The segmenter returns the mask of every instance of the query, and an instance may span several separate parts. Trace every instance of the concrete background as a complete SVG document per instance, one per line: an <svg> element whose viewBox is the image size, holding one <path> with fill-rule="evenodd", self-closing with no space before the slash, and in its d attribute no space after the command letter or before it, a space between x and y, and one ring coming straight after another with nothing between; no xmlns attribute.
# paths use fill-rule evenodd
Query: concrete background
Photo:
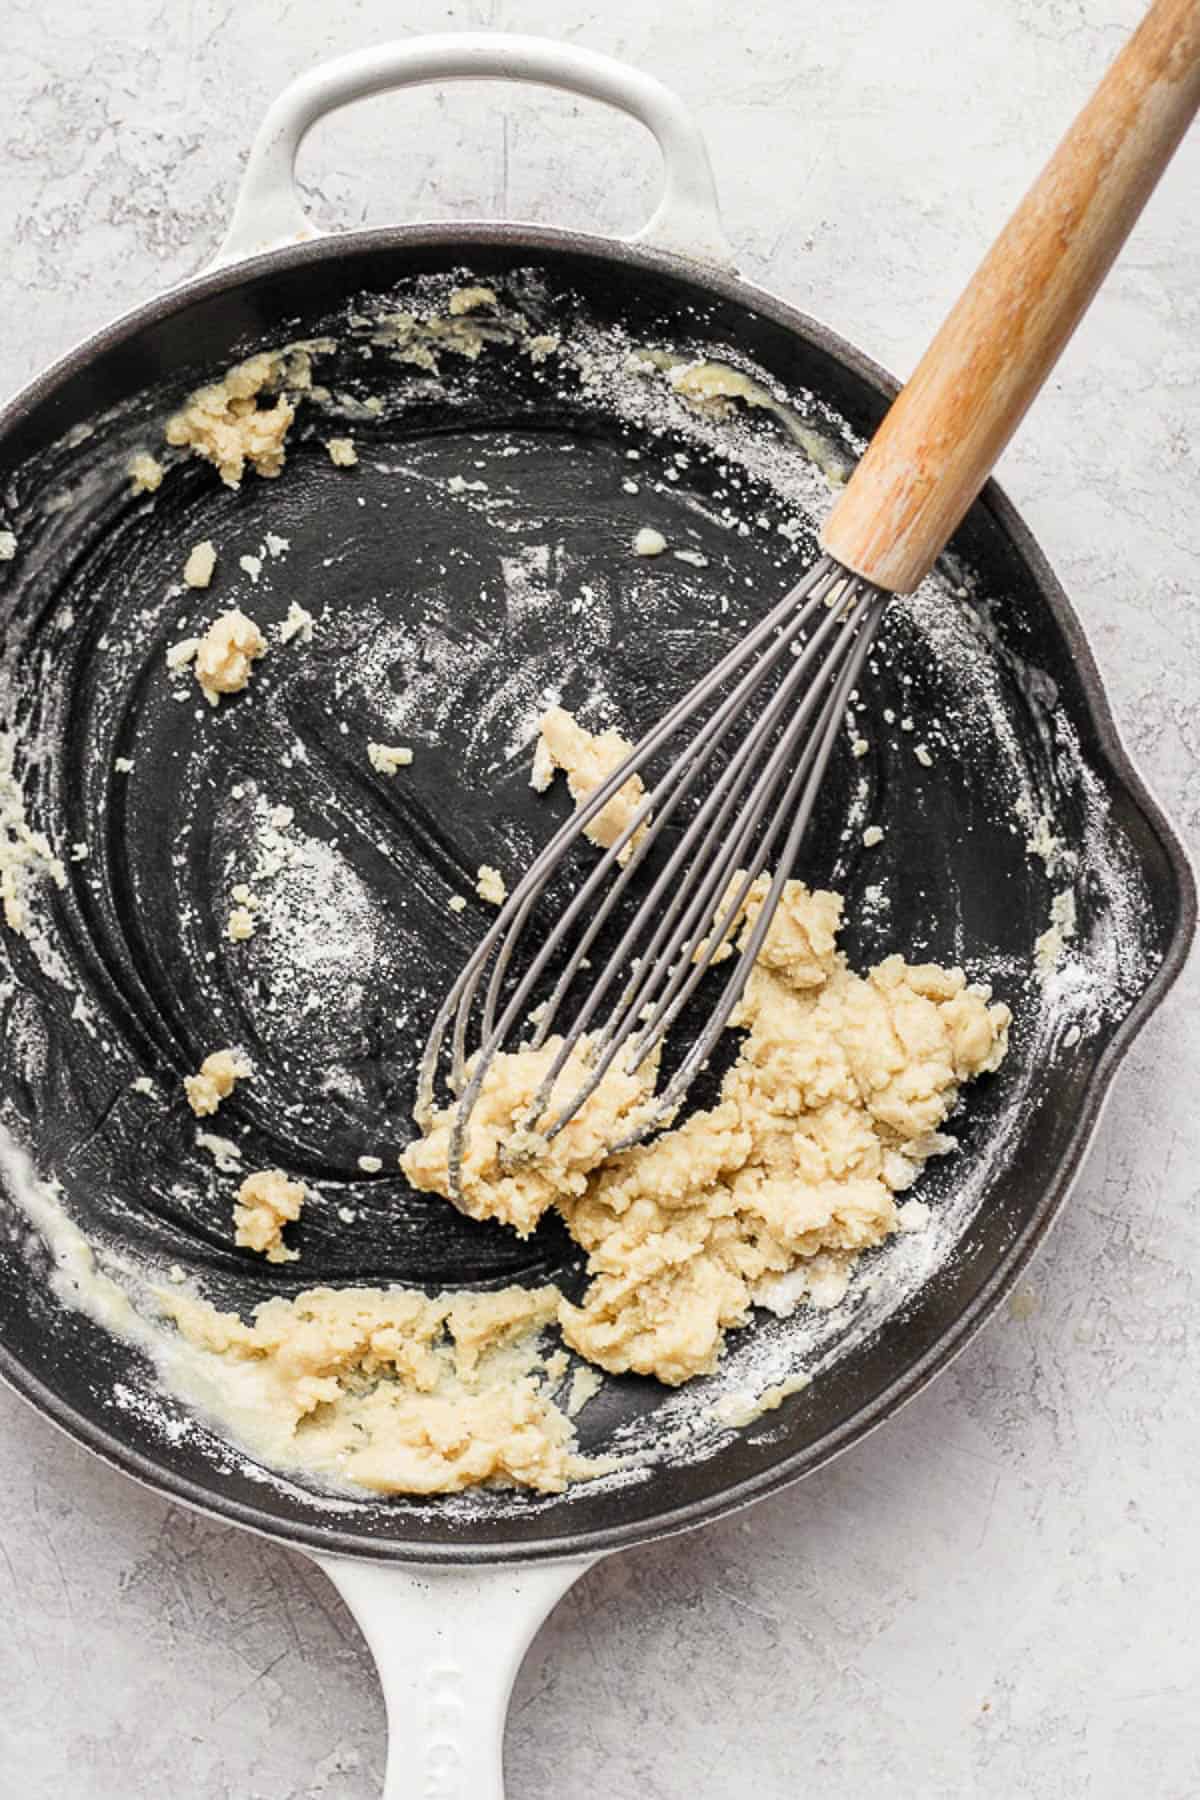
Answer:
<svg viewBox="0 0 1200 1800"><path fill-rule="evenodd" d="M931 1392L828 1471L736 1520L605 1563L569 1596L536 1641L519 1682L507 1742L515 1800L821 1795L823 1800L1192 1797L1200 1788L1196 1381L1200 1037L1190 975L1130 1056L1068 1213L1025 1289ZM107 318L198 267L218 239L252 130L273 92L317 59L394 35L485 26L545 32L616 53L665 77L689 99L708 133L731 236L746 272L817 312L902 374L995 228L1139 13L1137 0L846 0L838 4L511 0L459 5L263 0L3 0L0 69L0 386L6 393ZM331 1589L303 1559L173 1509L76 1451L11 1396L0 1394L0 1785L5 1800L144 1800L167 1793L224 1800L371 1800L382 1778L383 1713L366 1650ZM1200 132L1180 155L1120 267L1001 471L1079 606L1107 678L1121 730L1192 844L1200 825L1200 247ZM324 222L510 214L616 229L635 225L653 193L655 155L630 124L544 94L468 90L381 100L318 130L302 165L315 212Z"/></svg>

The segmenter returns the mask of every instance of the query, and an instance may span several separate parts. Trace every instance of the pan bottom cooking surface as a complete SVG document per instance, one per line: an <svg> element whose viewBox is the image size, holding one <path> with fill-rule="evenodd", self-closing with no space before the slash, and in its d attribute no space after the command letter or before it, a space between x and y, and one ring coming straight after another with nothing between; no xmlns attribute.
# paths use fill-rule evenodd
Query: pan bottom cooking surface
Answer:
<svg viewBox="0 0 1200 1800"><path fill-rule="evenodd" d="M1014 1009L1013 1046L1001 1072L972 1087L952 1128L961 1146L921 1180L935 1223L864 1258L845 1302L735 1332L718 1374L675 1394L635 1378L611 1378L578 1420L582 1449L626 1452L628 1469L559 1498L491 1491L427 1501L325 1493L299 1476L264 1470L157 1386L148 1336L113 1337L56 1283L31 1208L67 1255L70 1219L135 1301L173 1265L222 1308L320 1284L403 1282L438 1287L580 1281L579 1252L553 1219L525 1243L408 1187L396 1164L410 1127L415 1065L439 998L495 913L474 894L481 863L515 877L570 809L564 786L538 796L528 784L538 716L551 703L635 738L789 588L813 557L818 522L883 404L879 390L776 308L755 314L668 271L480 237L479 244L344 257L338 274L299 262L258 307L253 283L166 317L137 391L103 411L66 415L125 391L135 358L120 339L92 379L59 396L56 439L5 464L3 517L18 551L0 570L6 819L11 840L27 824L62 858L61 883L30 864L27 934L0 937L5 1022L0 1088L11 1139L58 1188L32 1201L14 1149L0 1230L0 1341L54 1413L92 1416L131 1466L191 1497L314 1541L550 1543L695 1508L827 1440L921 1362L1037 1222L1047 1189L1071 1163L1101 1062L1178 931L1169 851L1108 761L1065 628L995 510L982 506L934 578L888 613L796 875L847 896L843 946L857 969L891 952L962 966ZM159 490L135 495L123 471L135 450L164 455L162 425L191 386L253 350L315 344L281 476L224 487L210 464L172 452ZM236 1143L244 1170L280 1165L309 1187L296 1264L267 1269L232 1245L229 1152L197 1143L198 1126ZM170 674L165 652L235 605L254 617L270 644L246 690L209 709L189 671ZM423 363L395 315L444 316L450 290L474 277L496 289L502 326L468 354L442 345ZM708 359L748 373L776 403L698 411L673 386L670 366ZM256 1069L212 1121L191 1115L181 1079L224 1044L243 1046ZM718 1394L765 1387L803 1369L821 1379L740 1435L712 1421ZM232 888L244 881L259 895L259 926L246 944L227 937ZM187 551L210 538L219 556L209 589L182 586ZM413 763L393 779L369 762L368 743L411 746ZM630 550L639 527L661 531L669 552L650 560ZM279 632L296 603L313 615L312 641ZM351 435L358 463L337 467L326 441ZM1058 959L1035 946L1057 919Z"/></svg>

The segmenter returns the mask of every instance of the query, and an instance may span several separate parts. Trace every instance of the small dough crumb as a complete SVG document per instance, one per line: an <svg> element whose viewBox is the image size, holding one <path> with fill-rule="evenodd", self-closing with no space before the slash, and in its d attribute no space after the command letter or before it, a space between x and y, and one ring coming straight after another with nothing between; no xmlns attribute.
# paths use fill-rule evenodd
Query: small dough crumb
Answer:
<svg viewBox="0 0 1200 1800"><path fill-rule="evenodd" d="M862 737L857 737L852 741L851 748L851 753L856 759L860 759L866 756L869 750L869 744L868 740Z"/></svg>
<svg viewBox="0 0 1200 1800"><path fill-rule="evenodd" d="M807 1388L811 1383L811 1377L804 1374L796 1374L777 1384L768 1387L757 1395L747 1392L736 1392L725 1395L714 1405L713 1412L720 1423L730 1428L739 1428L749 1425L766 1413L778 1409L786 1398Z"/></svg>
<svg viewBox="0 0 1200 1800"><path fill-rule="evenodd" d="M507 888L501 873L491 865L484 864L479 867L476 888L478 895L486 902L499 907L503 905L507 897Z"/></svg>
<svg viewBox="0 0 1200 1800"><path fill-rule="evenodd" d="M184 566L183 575L184 584L189 587L203 589L209 586L215 568L217 557L216 549L211 540L203 540L192 547Z"/></svg>
<svg viewBox="0 0 1200 1800"><path fill-rule="evenodd" d="M235 1243L264 1255L269 1262L278 1263L298 1260L299 1252L286 1246L281 1235L285 1225L298 1219L306 1198L306 1191L301 1183L290 1181L282 1169L270 1169L249 1174L240 1186L234 1209Z"/></svg>
<svg viewBox="0 0 1200 1800"><path fill-rule="evenodd" d="M261 353L230 369L221 380L194 391L181 410L169 419L164 432L169 445L188 448L214 465L226 486L238 487L248 463L261 477L274 477L281 472L285 458L284 442L294 417L294 408L284 393L278 393L271 405L258 405L260 397L279 386L283 375L283 358L277 353Z"/></svg>
<svg viewBox="0 0 1200 1800"><path fill-rule="evenodd" d="M165 658L168 669L171 673L181 673L193 661L200 646L201 638L194 636L189 636L168 647Z"/></svg>
<svg viewBox="0 0 1200 1800"><path fill-rule="evenodd" d="M227 935L232 942L242 942L252 938L256 928L256 921L253 914L248 908L239 906L230 911L227 926Z"/></svg>
<svg viewBox="0 0 1200 1800"><path fill-rule="evenodd" d="M556 764L544 736L540 735L535 745L529 785L537 792L545 792L549 787L554 777Z"/></svg>
<svg viewBox="0 0 1200 1800"><path fill-rule="evenodd" d="M266 640L255 622L237 608L217 617L195 649L195 676L209 704L217 707L222 696L246 689L250 678L252 662L263 655L267 648Z"/></svg>
<svg viewBox="0 0 1200 1800"><path fill-rule="evenodd" d="M315 622L313 614L297 602L293 601L289 605L288 613L279 626L278 631L280 642L286 644L297 638L304 644L312 643Z"/></svg>
<svg viewBox="0 0 1200 1800"><path fill-rule="evenodd" d="M1043 860L1048 875L1054 875L1063 861L1067 860L1062 841L1053 831L1051 817L1045 813L1040 813L1035 818L1032 830L1025 844L1027 854L1038 857Z"/></svg>
<svg viewBox="0 0 1200 1800"><path fill-rule="evenodd" d="M466 898L460 895L453 895L447 902L449 910L456 913L460 913L465 910L467 903Z"/></svg>
<svg viewBox="0 0 1200 1800"><path fill-rule="evenodd" d="M759 405L771 398L766 389L736 368L716 362L698 362L689 364L676 364L668 369L667 376L671 387L700 411L710 411L714 417L725 418L732 412L732 400L738 399L751 406Z"/></svg>
<svg viewBox="0 0 1200 1800"><path fill-rule="evenodd" d="M133 772L134 765L133 760L129 758L117 756L114 760L114 772L118 774L125 775Z"/></svg>
<svg viewBox="0 0 1200 1800"><path fill-rule="evenodd" d="M919 1232L928 1228L932 1217L931 1210L927 1203L915 1199L904 1202L897 1210L897 1222L899 1231L909 1233Z"/></svg>
<svg viewBox="0 0 1200 1800"><path fill-rule="evenodd" d="M1040 974L1046 975L1051 972L1063 954L1069 940L1075 937L1077 930L1077 912L1074 888L1068 888L1054 895L1051 903L1049 928L1035 940L1035 961Z"/></svg>
<svg viewBox="0 0 1200 1800"><path fill-rule="evenodd" d="M556 767L563 770L578 810L630 754L634 746L614 729L594 735L578 724L572 714L560 707L553 707L543 715L530 783L540 792L547 787ZM603 849L611 847L624 832L646 796L640 776L632 774L584 829L584 835ZM625 864L648 830L648 821L643 821L620 853L619 861Z"/></svg>
<svg viewBox="0 0 1200 1800"><path fill-rule="evenodd" d="M207 1151L213 1158L219 1171L229 1174L240 1174L241 1170L242 1153L241 1148L234 1140L206 1130L198 1130L195 1135L195 1141L198 1147Z"/></svg>
<svg viewBox="0 0 1200 1800"><path fill-rule="evenodd" d="M127 473L130 479L131 490L135 495L155 491L161 486L165 472L162 464L153 456L146 452L138 452L132 456L127 466Z"/></svg>
<svg viewBox="0 0 1200 1800"><path fill-rule="evenodd" d="M332 463L337 467L348 468L356 466L359 459L353 439L349 437L339 437L326 440L326 448Z"/></svg>
<svg viewBox="0 0 1200 1800"><path fill-rule="evenodd" d="M359 1156L357 1160L359 1169L366 1173L372 1174L380 1172L383 1167L382 1159L374 1155L367 1154Z"/></svg>
<svg viewBox="0 0 1200 1800"><path fill-rule="evenodd" d="M368 758L373 768L382 775L394 775L399 768L411 765L413 758L412 748L405 746L391 746L369 741L367 748Z"/></svg>
<svg viewBox="0 0 1200 1800"><path fill-rule="evenodd" d="M199 1118L215 1114L221 1103L232 1092L237 1081L249 1077L253 1072L252 1065L236 1050L224 1049L209 1054L204 1060L197 1074L185 1077L183 1083L191 1109Z"/></svg>
<svg viewBox="0 0 1200 1800"><path fill-rule="evenodd" d="M25 816L22 798L13 776L10 749L0 742L0 903L5 924L16 934L24 935L28 921L27 904L36 879L45 875L60 889L67 886L67 873L61 858L56 855L45 833L31 828ZM78 997L72 1017L86 1017L80 1010L83 1002Z"/></svg>
<svg viewBox="0 0 1200 1800"><path fill-rule="evenodd" d="M468 314L484 306L496 307L497 303L497 295L491 287L483 285L476 285L456 289L449 295L448 312L451 316L460 316Z"/></svg>
<svg viewBox="0 0 1200 1800"><path fill-rule="evenodd" d="M643 527L637 531L633 540L633 549L635 554L641 557L654 557L662 554L667 549L667 539L655 528Z"/></svg>
<svg viewBox="0 0 1200 1800"><path fill-rule="evenodd" d="M590 1365L582 1364L577 1366L572 1376L566 1404L566 1410L569 1417L575 1418L583 1408L603 1387L603 1377L599 1371Z"/></svg>
<svg viewBox="0 0 1200 1800"><path fill-rule="evenodd" d="M865 847L874 847L882 842L885 834L882 828L877 825L871 825L865 829L862 835L862 842Z"/></svg>
<svg viewBox="0 0 1200 1800"><path fill-rule="evenodd" d="M12 561L17 553L18 541L15 533L10 529L1 529L0 534L0 562Z"/></svg>
<svg viewBox="0 0 1200 1800"><path fill-rule="evenodd" d="M642 350L634 354L630 366L635 372L646 375L661 373L675 392L698 413L720 420L729 417L738 402L752 409L760 409L775 416L806 455L835 487L847 480L851 468L843 453L830 438L772 395L769 389L729 364L705 361L686 363L667 351Z"/></svg>

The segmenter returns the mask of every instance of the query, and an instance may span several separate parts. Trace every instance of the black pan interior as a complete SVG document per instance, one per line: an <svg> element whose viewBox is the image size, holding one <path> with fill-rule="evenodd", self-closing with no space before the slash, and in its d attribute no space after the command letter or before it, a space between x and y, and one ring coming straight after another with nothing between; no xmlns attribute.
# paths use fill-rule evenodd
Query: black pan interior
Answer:
<svg viewBox="0 0 1200 1800"><path fill-rule="evenodd" d="M64 983L29 944L6 933L0 1094L9 1128L83 1228L107 1253L182 1267L214 1300L244 1310L268 1294L331 1281L463 1285L580 1278L573 1247L552 1222L526 1244L410 1190L394 1166L408 1131L413 1065L438 996L491 916L481 902L450 912L483 861L515 871L567 811L566 796L529 790L529 726L547 697L637 734L797 577L815 541L769 478L775 420L754 422L767 456L732 498L762 525L741 536L720 516L731 486L721 460L501 348L424 388L413 370L331 353L319 374L345 401L395 389L404 404L353 418L359 468L335 469L323 441L347 429L316 407L302 414L282 478L224 489L206 464L179 465L153 500L131 496L118 471L182 395L246 351L313 334L357 296L403 296L414 277L483 277L551 329L575 316L643 343L742 358L784 384L847 459L885 410L887 379L828 332L734 281L707 281L644 253L615 256L557 236L389 233L300 250L154 306L92 345L16 403L0 439L0 495L23 551L0 571L7 724L31 824L89 849L51 899L48 932L72 979ZM1017 1014L1009 1063L975 1091L956 1129L963 1147L921 1189L936 1210L970 1190L952 1254L865 1331L852 1307L819 1341L820 1379L762 1424L649 1459L636 1475L548 1500L512 1494L415 1503L330 1496L259 1469L158 1391L145 1354L54 1296L22 1208L0 1209L0 1368L92 1448L176 1495L315 1546L378 1554L526 1556L630 1540L702 1517L810 1469L882 1416L943 1361L1014 1275L1059 1203L1121 1048L1178 968L1191 928L1191 884L1177 844L1122 756L1078 628L1039 554L992 489L959 532L936 594L889 616L864 694L865 760L840 745L800 874L848 894L846 949L863 966L892 949L958 963L997 986ZM300 1264L269 1272L229 1243L231 1181L197 1145L179 1083L211 1047L246 1044L259 1072L219 1117L252 1166L286 1165L320 1196L299 1228ZM210 714L164 672L164 648L234 602L274 626L296 600L319 616L315 642L271 651L248 694ZM1012 771L1019 767L1052 816L1076 877L1080 979L1049 1010L1030 961L1060 885L1014 825ZM277 807L301 853L273 882L273 927L248 948L223 937L230 872L261 852ZM651 1444L663 1391L631 1378L610 1383L579 1421L583 1445ZM708 559L648 571L627 554L632 533L649 522ZM210 592L177 592L183 552L203 536L223 547ZM415 747L403 781L377 776L363 756L368 738ZM925 770L888 710L938 746ZM961 661L971 641L990 674L978 689ZM753 1328L785 1354L788 1326ZM865 820L885 826L880 847L862 846Z"/></svg>

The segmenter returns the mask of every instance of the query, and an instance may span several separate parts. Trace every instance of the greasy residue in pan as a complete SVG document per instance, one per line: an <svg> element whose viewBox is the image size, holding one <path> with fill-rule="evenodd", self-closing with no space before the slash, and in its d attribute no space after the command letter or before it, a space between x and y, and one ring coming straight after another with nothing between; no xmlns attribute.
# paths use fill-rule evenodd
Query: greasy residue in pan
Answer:
<svg viewBox="0 0 1200 1800"><path fill-rule="evenodd" d="M5 1025L0 1082L10 1132L58 1190L37 1203L43 1232L81 1225L105 1268L138 1297L173 1264L226 1307L320 1283L408 1281L443 1286L579 1276L575 1249L552 1221L526 1244L408 1189L395 1164L408 1135L414 1060L439 995L492 915L473 890L481 862L514 875L566 811L565 795L534 796L527 783L538 714L551 701L635 736L798 577L855 439L811 394L786 392L695 318L663 350L735 364L771 387L783 409L701 417L659 372L629 366L633 342L527 269L506 293L561 346L538 362L503 340L429 370L396 359L378 337L381 313L439 310L462 270L305 327L327 337L279 479L224 489L208 464L177 460L156 495L134 497L122 472L132 449L161 447L161 423L179 395L152 391L22 468L0 522L17 533L17 555L0 569L5 626L2 706L13 773L7 800L63 859L64 885L31 884L28 937L0 934ZM844 1303L735 1333L717 1376L674 1394L640 1381L610 1382L579 1419L581 1444L627 1452L634 1481L662 1458L707 1457L728 1440L713 1403L825 1366L879 1327L956 1248L1012 1148L1048 1057L1083 1056L1097 1026L1126 1012L1153 965L1137 866L1044 675L1016 657L1003 629L1005 595L980 592L969 570L948 564L887 617L798 874L847 894L846 950L860 967L893 950L960 963L1014 1007L1014 1053L953 1124L962 1148L932 1167L919 1188L934 1221L863 1261ZM269 1273L231 1246L234 1172L275 1164L303 1178L313 1196L297 1235L301 1262ZM234 604L252 614L272 642L247 693L209 710L189 675L168 677L165 650ZM226 1042L246 1047L257 1072L209 1125L219 1141L200 1144L180 1079ZM172 1434L204 1434L212 1456L241 1458L146 1380L108 1396ZM230 888L250 879L263 901L254 939L229 943ZM564 1502L479 1492L437 1502L451 1517ZM211 590L180 586L186 550L209 537L221 554ZM1036 956L1057 894L1072 894L1076 935ZM411 745L412 767L390 780L367 762L367 741ZM315 614L313 641L280 642L277 629L295 600ZM639 526L662 531L670 552L650 562L630 553ZM352 471L333 466L324 440L351 432L360 458ZM4 1255L30 1249L11 1212ZM381 1503L327 1495L337 1510Z"/></svg>

